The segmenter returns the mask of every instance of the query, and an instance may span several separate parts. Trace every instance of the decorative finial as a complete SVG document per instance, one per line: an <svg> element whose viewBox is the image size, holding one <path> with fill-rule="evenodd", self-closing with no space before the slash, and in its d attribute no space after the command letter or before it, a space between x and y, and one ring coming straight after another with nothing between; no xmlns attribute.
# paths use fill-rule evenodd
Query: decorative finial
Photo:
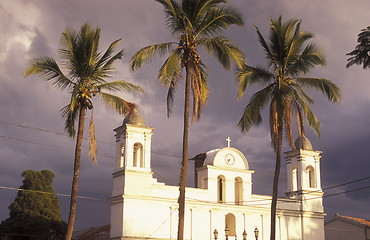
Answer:
<svg viewBox="0 0 370 240"><path fill-rule="evenodd" d="M230 137L229 137L226 139L228 147L230 147L231 141Z"/></svg>

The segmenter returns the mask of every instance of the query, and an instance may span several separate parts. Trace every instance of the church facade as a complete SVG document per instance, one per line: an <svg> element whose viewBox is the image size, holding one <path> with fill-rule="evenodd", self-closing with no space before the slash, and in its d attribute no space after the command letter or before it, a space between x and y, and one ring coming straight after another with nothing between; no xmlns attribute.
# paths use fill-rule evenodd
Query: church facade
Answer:
<svg viewBox="0 0 370 240"><path fill-rule="evenodd" d="M198 240L215 239L215 232L218 232L218 239L225 239L227 234L230 240L245 238L249 240L255 239L255 229L259 231L259 240L269 240L271 196L252 194L252 174L258 174L251 170L245 156L238 150L230 146L230 141L227 147L209 151L203 154L199 154L195 160L196 178L196 188L186 187L185 239ZM157 181L153 174L151 167L151 140L153 128L147 127L141 117L136 113L125 118L123 125L115 129L117 146L116 155L116 168L113 173L113 191L110 199L111 207L111 222L110 239L115 240L148 239L177 239L178 212L177 200L179 191L177 186L169 186ZM288 191L285 197L278 199L276 228L278 240L324 240L324 217L320 173L320 151L314 151L308 139L296 142L297 149L286 153Z"/></svg>

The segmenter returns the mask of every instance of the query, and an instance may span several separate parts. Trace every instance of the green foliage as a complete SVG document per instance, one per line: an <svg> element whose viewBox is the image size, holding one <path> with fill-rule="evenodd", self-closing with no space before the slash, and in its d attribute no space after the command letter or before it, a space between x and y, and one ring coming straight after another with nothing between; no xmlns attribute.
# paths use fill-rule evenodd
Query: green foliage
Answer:
<svg viewBox="0 0 370 240"><path fill-rule="evenodd" d="M191 86L193 94L193 120L199 119L202 108L208 97L207 76L204 70L206 67L202 60L198 52L200 48L204 48L208 53L216 58L225 69L230 69L233 60L240 69L243 65L244 61L244 54L224 36L220 36L223 30L227 29L232 25L242 25L243 21L240 13L235 9L226 5L227 0L155 0L162 4L165 10L167 25L171 32L179 41L157 44L145 47L140 50L132 57L130 65L132 70L136 70L140 68L144 62L151 61L156 54L160 56L168 55L158 74L158 78L162 84L168 87L167 104L168 115L171 114L174 93L182 74L183 68L191 80Z"/></svg>
<svg viewBox="0 0 370 240"><path fill-rule="evenodd" d="M59 53L61 60L61 65L67 70L67 74L65 74L55 60L49 57L42 57L36 58L32 61L30 66L25 70L24 75L38 74L45 80L49 82L53 85L61 89L67 88L71 94L70 103L61 109L62 116L65 120L65 130L73 138L76 134L75 126L78 119L78 112L82 109L93 109L93 104L92 99L96 96L101 96L101 100L108 106L112 108L121 114L125 114L132 110L134 104L116 96L110 97L105 96L104 90L109 91L119 91L124 90L130 92L136 91L142 92L141 88L135 85L122 81L107 82L106 79L111 78L114 68L114 63L121 58L123 54L123 49L116 53L114 51L121 39L112 42L104 53L99 52L100 34L100 28L91 29L90 25L86 23L81 28L79 32L69 29L65 30L61 36Z"/></svg>
<svg viewBox="0 0 370 240"><path fill-rule="evenodd" d="M239 97L243 96L248 86L253 85L266 85L266 87L252 96L251 100L244 110L244 113L238 124L243 131L248 131L252 125L258 125L263 121L260 112L270 101L275 103L270 105L270 124L272 144L276 151L277 128L285 129L289 144L294 148L291 126L291 113L297 115L299 127L302 131L300 134L303 134L303 118L307 120L309 126L319 135L319 122L311 110L309 106L315 102L308 96L302 87L311 88L319 91L327 97L330 102L339 102L341 97L340 89L331 81L323 78L300 77L316 66L325 64L325 60L318 47L313 43L304 44L314 36L310 33L301 31L300 29L301 21L292 19L283 22L281 17L275 19L271 19L270 26L269 42L263 36L257 27L256 29L258 37L266 55L267 63L267 68L256 66L245 65L242 70L238 71Z"/></svg>
<svg viewBox="0 0 370 240"><path fill-rule="evenodd" d="M354 50L347 54L347 55L352 56L351 57L347 59L348 62L346 66L347 68L355 64L358 65L363 65L363 69L366 69L370 67L370 27L369 25L366 29L362 29L360 33L358 35L357 41L358 43Z"/></svg>
<svg viewBox="0 0 370 240"><path fill-rule="evenodd" d="M23 172L22 171L23 183L18 192L14 202L10 204L9 208L10 212L8 218L0 224L0 239L18 239L41 240L54 240L65 239L66 224L62 219L60 213L59 203L52 185L54 178L54 173L48 170L37 171L31 170L27 170Z"/></svg>

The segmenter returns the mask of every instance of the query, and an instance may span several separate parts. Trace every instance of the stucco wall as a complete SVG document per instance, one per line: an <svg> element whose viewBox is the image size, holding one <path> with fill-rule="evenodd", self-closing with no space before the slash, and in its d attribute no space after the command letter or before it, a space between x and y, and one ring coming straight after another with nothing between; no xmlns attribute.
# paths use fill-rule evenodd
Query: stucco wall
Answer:
<svg viewBox="0 0 370 240"><path fill-rule="evenodd" d="M326 226L325 227L325 239L328 240L366 240L365 233L366 235L365 228L339 220L334 220L324 225Z"/></svg>

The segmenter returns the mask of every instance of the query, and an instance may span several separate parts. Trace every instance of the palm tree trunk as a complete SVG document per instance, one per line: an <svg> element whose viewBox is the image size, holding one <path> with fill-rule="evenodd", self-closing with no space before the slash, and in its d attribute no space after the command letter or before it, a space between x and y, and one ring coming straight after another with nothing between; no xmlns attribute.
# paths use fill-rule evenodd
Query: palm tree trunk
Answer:
<svg viewBox="0 0 370 240"><path fill-rule="evenodd" d="M185 192L187 175L188 165L188 136L189 124L190 102L190 76L188 66L186 66L186 75L185 96L184 117L183 140L183 147L182 164L180 176L179 189L179 196L178 200L179 206L178 233L177 240L184 240L184 233L185 211Z"/></svg>
<svg viewBox="0 0 370 240"><path fill-rule="evenodd" d="M273 187L271 211L271 217L270 240L275 240L276 238L276 212L277 208L278 188L279 180L281 164L281 158L282 138L282 129L279 125L278 129L278 133L276 145L276 161L275 172L274 176Z"/></svg>
<svg viewBox="0 0 370 240"><path fill-rule="evenodd" d="M76 144L75 151L74 170L72 186L70 204L69 217L66 236L66 240L71 240L73 231L75 218L76 214L76 206L78 190L78 186L79 172L80 166L81 148L83 136L84 125L84 121L86 113L86 109L83 106L80 110L79 117L78 128Z"/></svg>

